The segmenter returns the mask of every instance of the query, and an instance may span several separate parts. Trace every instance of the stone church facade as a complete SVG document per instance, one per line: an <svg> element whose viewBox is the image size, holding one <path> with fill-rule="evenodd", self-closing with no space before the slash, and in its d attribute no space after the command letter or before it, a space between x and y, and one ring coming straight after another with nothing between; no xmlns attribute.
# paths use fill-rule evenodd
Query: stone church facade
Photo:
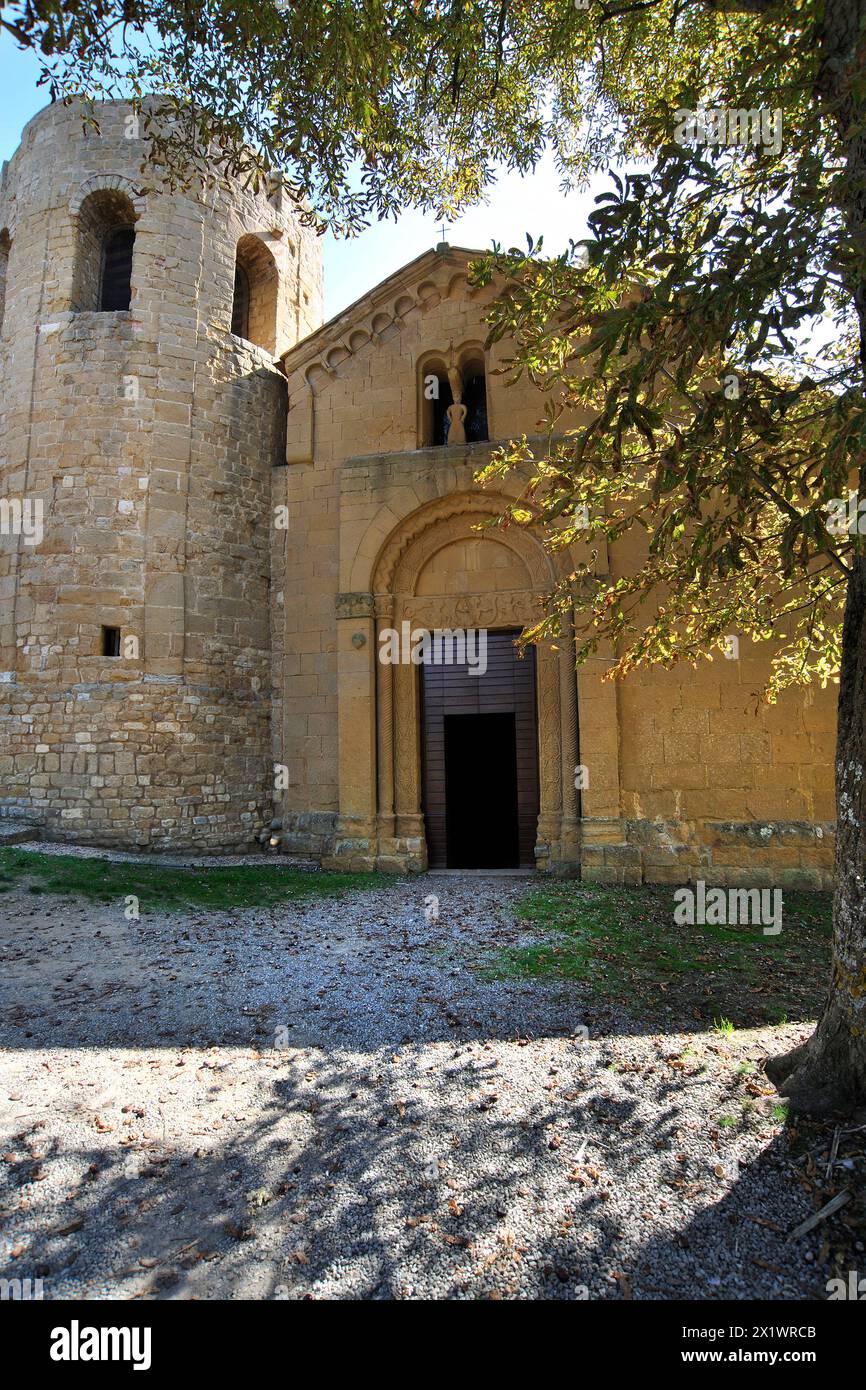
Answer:
<svg viewBox="0 0 866 1390"><path fill-rule="evenodd" d="M813 687L758 706L767 656L742 640L738 658L604 682L605 657L575 668L567 643L515 656L512 637L534 618L568 556L553 559L526 531L478 529L500 512L505 494L478 487L473 477L501 440L537 433L541 397L497 372L509 344L485 347L489 290L469 286L470 251L443 245L422 255L323 325L321 245L280 191L140 192L138 131L128 107L110 102L86 136L74 108L49 107L30 122L0 185L0 566L0 814L30 822L47 838L121 848L229 850L261 843L338 868L402 870L471 865L489 818L504 860L614 883L659 882L828 887L832 868L835 693ZM487 671L377 659L389 632L484 632ZM598 563L622 574L638 557L618 545Z"/></svg>

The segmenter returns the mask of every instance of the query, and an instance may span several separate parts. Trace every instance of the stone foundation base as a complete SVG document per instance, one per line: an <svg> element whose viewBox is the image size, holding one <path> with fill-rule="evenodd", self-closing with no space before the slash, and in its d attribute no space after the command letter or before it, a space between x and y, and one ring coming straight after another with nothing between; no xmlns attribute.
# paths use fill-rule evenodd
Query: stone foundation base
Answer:
<svg viewBox="0 0 866 1390"><path fill-rule="evenodd" d="M380 840L358 839L336 839L332 853L322 858L322 867L333 871L348 872L421 873L428 869L426 845L423 839L416 837L395 837Z"/></svg>
<svg viewBox="0 0 866 1390"><path fill-rule="evenodd" d="M279 853L291 856L310 857L323 859L331 853L334 842L337 814L333 812L288 812L272 823L272 835L279 840Z"/></svg>
<svg viewBox="0 0 866 1390"><path fill-rule="evenodd" d="M584 842L581 857L582 878L606 884L637 884L646 883L688 885L701 880L710 886L777 887L792 889L833 890L834 823L784 822L660 822L641 820L614 820L599 822L584 821Z"/></svg>
<svg viewBox="0 0 866 1390"><path fill-rule="evenodd" d="M0 805L9 814L36 824L46 840L119 849L231 851L249 849L266 836L272 815L269 705L248 688L228 691L175 679L140 679L72 686L58 691L33 683L0 685Z"/></svg>

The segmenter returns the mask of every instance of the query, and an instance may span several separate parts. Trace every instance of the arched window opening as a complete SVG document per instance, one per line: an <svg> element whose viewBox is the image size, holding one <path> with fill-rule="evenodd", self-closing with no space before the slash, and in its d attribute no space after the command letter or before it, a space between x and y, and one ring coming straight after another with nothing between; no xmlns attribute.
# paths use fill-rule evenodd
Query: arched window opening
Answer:
<svg viewBox="0 0 866 1390"><path fill-rule="evenodd" d="M231 332L236 335L245 339L249 339L250 282L248 274L241 264L237 263L235 269L234 289L232 313Z"/></svg>
<svg viewBox="0 0 866 1390"><path fill-rule="evenodd" d="M4 229L0 231L0 333L2 331L5 308L6 286L9 254L11 242L8 230Z"/></svg>
<svg viewBox="0 0 866 1390"><path fill-rule="evenodd" d="M441 359L432 359L422 365L420 386L421 390L421 425L419 443L421 447L441 446L445 444L448 430L447 408L454 403L446 366Z"/></svg>
<svg viewBox="0 0 866 1390"><path fill-rule="evenodd" d="M237 244L231 324L232 333L262 348L272 355L276 355L276 329L279 277L277 266L271 251L256 235L248 234L241 238Z"/></svg>
<svg viewBox="0 0 866 1390"><path fill-rule="evenodd" d="M444 357L435 356L422 360L419 366L419 447L432 447L485 441L489 438L484 357L481 348L468 348L447 365Z"/></svg>
<svg viewBox="0 0 866 1390"><path fill-rule="evenodd" d="M133 250L135 238L134 227L122 227L109 232L104 239L102 273L99 310L104 311L128 310L130 306Z"/></svg>
<svg viewBox="0 0 866 1390"><path fill-rule="evenodd" d="M463 383L463 401L467 410L464 422L464 429L467 442L487 441L489 437L488 426L485 366L483 355L478 351L473 349L461 355L460 370Z"/></svg>
<svg viewBox="0 0 866 1390"><path fill-rule="evenodd" d="M73 277L72 312L112 312L129 310L131 304L136 212L128 196L115 189L95 190L83 200L77 218L77 241Z"/></svg>

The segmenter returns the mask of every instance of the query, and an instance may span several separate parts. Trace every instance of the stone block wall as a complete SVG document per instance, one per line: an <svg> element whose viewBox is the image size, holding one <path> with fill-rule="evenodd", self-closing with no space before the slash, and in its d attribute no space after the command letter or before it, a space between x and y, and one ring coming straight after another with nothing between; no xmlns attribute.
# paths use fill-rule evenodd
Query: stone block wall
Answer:
<svg viewBox="0 0 866 1390"><path fill-rule="evenodd" d="M420 448L422 365L483 344L492 287L476 292L467 281L468 253L452 247L424 254L322 328L321 245L280 192L257 196L220 185L168 194L142 173L143 146L124 103L106 103L96 132L84 130L76 108L48 107L29 124L0 184L0 499L42 507L42 535L0 534L0 811L35 818L50 836L101 844L232 849L261 839L276 814L285 851L327 859L355 837L386 867L424 867L423 824L405 800L417 720L405 674L383 682L373 663L377 629L390 621L391 600L448 603L495 628L519 627L554 577L530 536L510 535L529 587L515 587L516 560L466 569L480 497L472 473L490 456L490 445ZM563 654L539 653L540 866L617 884L646 881L827 886L832 869L834 689L794 691L770 709L758 703L768 655L743 641L736 661L640 672L618 687L603 680L610 659L599 653L576 674ZM92 199L121 207L136 226L130 309L99 313L77 299L84 263L93 271ZM486 354L490 441L537 435L542 400L534 387L497 372L510 349L502 342ZM406 543L422 556L412 591L377 587L377 567L390 547ZM230 332L237 257L251 276L250 342ZM640 557L621 544L598 553L599 568L624 574ZM570 768L579 761L590 774L577 806ZM121 655L104 651L105 629L120 633ZM273 764L286 771L286 790L274 787Z"/></svg>
<svg viewBox="0 0 866 1390"><path fill-rule="evenodd" d="M285 356L289 392L286 474L275 477L278 501L288 505L291 523L273 555L275 586L286 598L275 621L274 650L282 701L275 724L274 757L288 768L289 786L278 807L291 847L318 853L329 834L339 835L341 769L369 781L368 820L376 804L375 733L368 727L367 704L353 727L354 665L363 665L363 652L345 659L344 692L340 685L339 602L373 602L368 591L378 556L394 535L434 499L477 492L471 474L490 454L482 445L419 449L419 372L432 353L443 358L485 338L488 292L473 291L465 275L470 253L448 249L419 258ZM578 755L590 778L581 796L577 846L554 845L542 866L612 883L690 881L828 886L832 872L835 688L788 691L775 708L759 704L758 694L768 675L768 650L742 641L736 661L721 656L699 668L638 671L620 686L603 680L611 660L599 654L577 672ZM537 436L542 397L528 382L511 385L497 370L510 349L500 342L486 355L490 440ZM620 575L641 561L630 542L599 548L598 568ZM541 770L571 757L565 738L539 726ZM347 749L337 743L342 700ZM475 585L496 580L491 574L471 577Z"/></svg>
<svg viewBox="0 0 866 1390"><path fill-rule="evenodd" d="M45 534L32 546L20 535L0 535L0 804L40 820L48 834L92 843L235 848L253 842L272 816L270 612L271 474L284 466L286 385L272 353L230 333L236 247L241 238L256 240L278 276L272 333L280 352L321 320L322 284L319 244L288 205L223 186L170 194L148 184L141 142L123 102L99 109L100 132L84 131L76 108L48 107L28 125L0 189L0 232L9 237L5 310L0 341L0 496L41 503ZM135 230L130 309L111 312L75 311L82 252L89 244L88 208L103 189L132 212ZM103 655L104 628L120 628L121 656Z"/></svg>

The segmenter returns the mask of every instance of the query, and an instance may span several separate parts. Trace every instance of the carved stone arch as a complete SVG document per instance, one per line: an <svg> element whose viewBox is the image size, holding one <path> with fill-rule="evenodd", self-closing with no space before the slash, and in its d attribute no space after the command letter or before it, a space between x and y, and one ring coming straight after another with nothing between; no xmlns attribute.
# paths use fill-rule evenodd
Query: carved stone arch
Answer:
<svg viewBox="0 0 866 1390"><path fill-rule="evenodd" d="M403 622L429 630L438 627L519 630L542 615L544 594L553 588L565 562L547 553L533 535L516 526L479 532L478 523L499 516L509 499L497 493L451 491L414 509L390 527L371 565L359 549L353 581L355 594L368 593L372 608L371 631L375 651L385 628L400 630ZM381 864L404 860L416 867L426 863L425 827L421 804L421 717L419 669L408 664L389 665L374 661L370 669L374 726L376 857ZM564 654L540 646L536 664L540 790L540 812L537 825L536 856L542 866L560 859L564 824L574 827L574 814L566 799L573 776L574 700L569 701L569 682L574 687L574 671L563 660ZM418 594L418 581L433 556L455 542L469 539L503 548L515 557L514 573L521 587L446 595ZM358 817L346 815L343 833L358 835Z"/></svg>
<svg viewBox="0 0 866 1390"><path fill-rule="evenodd" d="M469 285L469 279L468 275L464 270L450 277L444 292L446 298L454 298L465 293L471 296L477 292L473 287Z"/></svg>
<svg viewBox="0 0 866 1390"><path fill-rule="evenodd" d="M439 286L431 279L420 284L417 289L417 298L419 306L422 310L427 310L435 306L441 299L441 291Z"/></svg>
<svg viewBox="0 0 866 1390"><path fill-rule="evenodd" d="M321 360L317 360L307 367L304 373L305 383L313 395L318 395L320 391L335 375L333 371L328 369Z"/></svg>
<svg viewBox="0 0 866 1390"><path fill-rule="evenodd" d="M84 201L96 192L116 193L126 198L133 208L136 219L143 217L147 210L147 199L128 178L120 175L107 175L102 174L91 176L80 185L70 203L70 213L73 218L79 217Z"/></svg>
<svg viewBox="0 0 866 1390"><path fill-rule="evenodd" d="M344 342L339 342L327 351L324 359L329 370L334 371L352 355L352 351L348 345Z"/></svg>
<svg viewBox="0 0 866 1390"><path fill-rule="evenodd" d="M372 593L392 593L397 567L403 555L420 535L437 522L456 516L472 516L472 524L501 515L510 500L506 495L480 491L467 493L450 492L423 505L405 517L390 533L382 544L370 574L369 588ZM515 526L498 534L505 536L518 536L531 550L539 570L539 588L552 587L558 575L565 571L562 558L549 555L530 534ZM357 590L368 587L365 575L354 573L351 588ZM359 550L359 556L366 548L362 545Z"/></svg>
<svg viewBox="0 0 866 1390"><path fill-rule="evenodd" d="M278 316L280 289L280 270L269 235L246 231L236 240L235 253L232 310L230 325L232 333L246 341L251 342L272 356L277 353Z"/></svg>
<svg viewBox="0 0 866 1390"><path fill-rule="evenodd" d="M500 546L517 557L524 567L531 591L539 593L552 587L553 578L540 546L528 535L518 529L478 531L478 522L495 518L495 511L485 509L461 510L441 516L431 523L403 550L393 575L392 590L394 594L414 596L421 573L438 552L459 540L474 540Z"/></svg>
<svg viewBox="0 0 866 1390"><path fill-rule="evenodd" d="M146 208L146 202L129 180L119 175L95 175L84 181L78 188L70 204L73 249L68 307L74 312L128 311L137 288L134 271L137 264L136 249L137 224Z"/></svg>

